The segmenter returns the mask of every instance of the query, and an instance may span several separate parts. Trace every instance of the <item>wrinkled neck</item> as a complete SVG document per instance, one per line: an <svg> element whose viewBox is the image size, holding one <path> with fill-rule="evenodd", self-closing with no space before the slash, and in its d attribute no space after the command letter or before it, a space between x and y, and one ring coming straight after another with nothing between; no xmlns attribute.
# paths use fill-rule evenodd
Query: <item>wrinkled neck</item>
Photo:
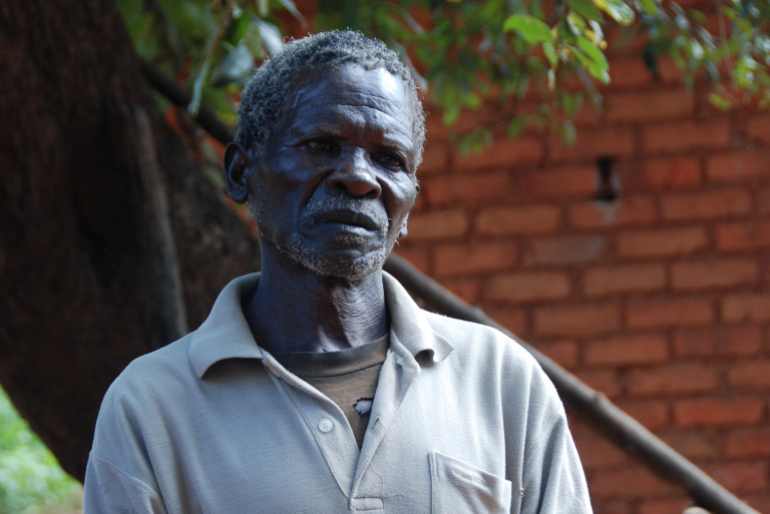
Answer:
<svg viewBox="0 0 770 514"><path fill-rule="evenodd" d="M354 282L334 277L326 277L290 261L268 242L262 246L262 273L257 289L251 296L243 299L243 310L252 332L259 346L270 352L303 351L310 352L338 351L355 347L372 342L386 334L389 329L389 322L385 301L381 268L361 281Z"/></svg>

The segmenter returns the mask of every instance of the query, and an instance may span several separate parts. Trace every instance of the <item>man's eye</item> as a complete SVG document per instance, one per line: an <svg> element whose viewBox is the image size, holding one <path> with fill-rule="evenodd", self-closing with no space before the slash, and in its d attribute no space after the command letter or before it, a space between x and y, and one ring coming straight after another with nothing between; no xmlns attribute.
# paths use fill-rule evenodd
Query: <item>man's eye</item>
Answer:
<svg viewBox="0 0 770 514"><path fill-rule="evenodd" d="M329 152L334 150L334 146L332 142L328 140L324 139L317 139L306 142L306 146L312 150L324 152Z"/></svg>
<svg viewBox="0 0 770 514"><path fill-rule="evenodd" d="M394 154L388 153L378 155L376 160L381 164L388 167L395 168L405 168L405 164L403 160L398 156Z"/></svg>

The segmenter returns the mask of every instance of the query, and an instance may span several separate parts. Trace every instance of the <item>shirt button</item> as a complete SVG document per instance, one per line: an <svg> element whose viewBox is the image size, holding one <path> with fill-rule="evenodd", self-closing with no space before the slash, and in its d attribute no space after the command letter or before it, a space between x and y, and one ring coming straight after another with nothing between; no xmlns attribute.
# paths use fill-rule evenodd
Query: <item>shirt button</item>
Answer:
<svg viewBox="0 0 770 514"><path fill-rule="evenodd" d="M327 433L331 431L333 427L333 422L329 419L325 418L321 420L320 419L318 426L319 430L324 433Z"/></svg>

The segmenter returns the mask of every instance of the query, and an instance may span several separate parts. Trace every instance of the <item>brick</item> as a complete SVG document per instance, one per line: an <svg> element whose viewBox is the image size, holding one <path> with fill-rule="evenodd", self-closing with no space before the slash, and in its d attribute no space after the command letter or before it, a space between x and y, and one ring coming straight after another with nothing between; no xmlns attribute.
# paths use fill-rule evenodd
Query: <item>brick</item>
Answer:
<svg viewBox="0 0 770 514"><path fill-rule="evenodd" d="M569 296L571 289L567 275L560 272L525 272L494 276L489 280L485 289L485 299L492 301L498 301L514 303L524 303L563 299Z"/></svg>
<svg viewBox="0 0 770 514"><path fill-rule="evenodd" d="M601 370L582 370L575 373L577 378L595 390L602 393L608 397L613 398L618 396L621 392L618 377L617 371L609 369Z"/></svg>
<svg viewBox="0 0 770 514"><path fill-rule="evenodd" d="M597 107L590 103L584 103L577 112L572 119L573 124L577 127L596 127L602 122L602 113L598 112Z"/></svg>
<svg viewBox="0 0 770 514"><path fill-rule="evenodd" d="M610 267L600 267L587 269L583 276L584 289L587 295L594 296L632 292L649 292L659 290L666 286L665 267L659 264L642 264L640 265L626 265Z"/></svg>
<svg viewBox="0 0 770 514"><path fill-rule="evenodd" d="M419 178L428 175L434 175L447 172L449 168L449 158L450 152L448 147L445 143L440 141L436 142L431 141L426 144L423 152L422 161L417 171Z"/></svg>
<svg viewBox="0 0 770 514"><path fill-rule="evenodd" d="M670 88L668 89L656 89L640 92L628 92L609 94L604 95L606 119L611 122L631 122L660 120L669 118L687 117L693 113L695 104L695 99L692 93L683 88Z"/></svg>
<svg viewBox="0 0 770 514"><path fill-rule="evenodd" d="M500 236L542 234L556 231L561 225L561 211L556 207L549 205L533 205L518 207L499 207L484 209L478 214L475 224L475 231L482 235Z"/></svg>
<svg viewBox="0 0 770 514"><path fill-rule="evenodd" d="M546 199L575 198L591 198L595 195L597 186L597 172L594 166L575 166L571 167L564 167L549 171L537 170L533 172L519 174L517 189L526 193L527 197Z"/></svg>
<svg viewBox="0 0 770 514"><path fill-rule="evenodd" d="M636 511L636 514L682 514L685 509L691 502L691 498L684 496L675 498L655 499L642 501L639 505Z"/></svg>
<svg viewBox="0 0 770 514"><path fill-rule="evenodd" d="M572 340L559 340L550 342L542 342L535 345L538 350L562 366L568 369L572 369L576 367L579 359L579 348L577 343Z"/></svg>
<svg viewBox="0 0 770 514"><path fill-rule="evenodd" d="M752 181L764 175L770 174L770 152L766 151L744 152L732 152L723 154L715 155L709 158L707 165L706 174L708 180L716 183Z"/></svg>
<svg viewBox="0 0 770 514"><path fill-rule="evenodd" d="M729 252L751 250L756 250L770 247L770 220L729 223L722 224L716 227L716 245L719 250Z"/></svg>
<svg viewBox="0 0 770 514"><path fill-rule="evenodd" d="M721 307L722 319L728 323L743 323L755 321L766 321L770 320L770 294L762 294L747 293L731 295L721 300Z"/></svg>
<svg viewBox="0 0 770 514"><path fill-rule="evenodd" d="M770 427L765 426L755 427L732 430L727 434L725 442L725 452L727 457L735 458L756 457L770 457Z"/></svg>
<svg viewBox="0 0 770 514"><path fill-rule="evenodd" d="M620 328L620 313L617 304L595 304L593 305L565 306L539 308L535 312L535 332L541 336L587 336L604 334Z"/></svg>
<svg viewBox="0 0 770 514"><path fill-rule="evenodd" d="M768 476L768 467L767 462L731 462L727 463L707 463L702 466L703 470L730 491L740 492L751 491L761 491L766 489L768 485L767 474Z"/></svg>
<svg viewBox="0 0 770 514"><path fill-rule="evenodd" d="M645 126L642 135L642 144L644 153L671 153L689 150L723 148L729 146L730 140L730 126L728 120L703 122L687 121Z"/></svg>
<svg viewBox="0 0 770 514"><path fill-rule="evenodd" d="M758 214L762 215L766 215L770 214L770 187L765 187L757 192L756 203L756 209Z"/></svg>
<svg viewBox="0 0 770 514"><path fill-rule="evenodd" d="M523 338L528 338L529 334L529 322L525 311L511 307L502 308L497 306L495 307L484 307L484 310L491 318L516 335Z"/></svg>
<svg viewBox="0 0 770 514"><path fill-rule="evenodd" d="M751 197L748 191L744 189L731 189L729 190L711 191L665 196L661 198L661 213L663 218L675 221L707 219L716 219L751 213Z"/></svg>
<svg viewBox="0 0 770 514"><path fill-rule="evenodd" d="M737 362L730 365L728 372L728 381L731 385L743 388L766 390L770 387L770 360L766 359Z"/></svg>
<svg viewBox="0 0 770 514"><path fill-rule="evenodd" d="M678 326L693 326L710 324L715 318L713 305L710 300L701 298L670 298L666 299L633 302L626 305L626 321L628 326L632 328L652 328Z"/></svg>
<svg viewBox="0 0 770 514"><path fill-rule="evenodd" d="M426 196L422 194L418 194L415 204L410 214L412 216L416 216L428 210L428 204Z"/></svg>
<svg viewBox="0 0 770 514"><path fill-rule="evenodd" d="M691 255L706 248L708 244L708 237L706 231L700 227L690 227L688 228L678 228L625 232L618 235L617 240L617 247L619 255L625 257L659 257Z"/></svg>
<svg viewBox="0 0 770 514"><path fill-rule="evenodd" d="M454 155L453 169L464 172L487 168L511 168L522 164L539 162L544 157L544 144L539 138L524 136L516 139L506 139L494 141L493 145L484 148L482 153L465 155L458 153Z"/></svg>
<svg viewBox="0 0 770 514"><path fill-rule="evenodd" d="M678 157L649 159L644 161L642 169L642 186L647 189L656 189L664 190L690 188L699 186L702 182L700 164L696 158L692 157L676 156Z"/></svg>
<svg viewBox="0 0 770 514"><path fill-rule="evenodd" d="M624 157L633 154L635 145L633 131L629 128L609 128L594 130L582 130L578 132L576 142L571 146L566 145L559 137L552 137L549 141L549 161L555 162L560 161L569 161L573 162L586 161L592 161L604 157Z"/></svg>
<svg viewBox="0 0 770 514"><path fill-rule="evenodd" d="M668 357L668 345L665 337L661 335L636 335L632 336L620 336L607 339L590 341L584 346L584 359L586 364L597 366L607 365L612 366L618 366L638 364L647 364L665 361Z"/></svg>
<svg viewBox="0 0 770 514"><path fill-rule="evenodd" d="M632 503L628 501L616 500L599 500L595 498L591 499L593 514L635 514L636 511Z"/></svg>
<svg viewBox="0 0 770 514"><path fill-rule="evenodd" d="M761 493L744 493L741 495L741 499L758 512L762 512L765 513L770 512L770 492L763 492Z"/></svg>
<svg viewBox="0 0 770 514"><path fill-rule="evenodd" d="M711 430L675 430L658 436L677 451L689 459L715 459L721 457L721 439L720 435Z"/></svg>
<svg viewBox="0 0 770 514"><path fill-rule="evenodd" d="M751 284L759 279L759 265L754 259L744 258L732 258L728 259L702 260L691 262L685 262L677 263L672 266L672 284L675 290L685 291L715 288L728 288L746 284Z"/></svg>
<svg viewBox="0 0 770 514"><path fill-rule="evenodd" d="M665 401L657 400L642 400L640 401L627 401L617 404L621 409L650 430L657 430L665 427L670 423L669 408Z"/></svg>
<svg viewBox="0 0 770 514"><path fill-rule="evenodd" d="M642 59L636 58L616 58L609 61L612 78L611 87L623 89L623 88L643 86L652 84L654 80L654 76L647 67Z"/></svg>
<svg viewBox="0 0 770 514"><path fill-rule="evenodd" d="M623 464L629 460L625 453L607 439L593 436L586 438L576 438L575 442L580 456L581 463L585 470L591 470L604 468Z"/></svg>
<svg viewBox="0 0 770 514"><path fill-rule="evenodd" d="M424 248L410 248L403 246L396 246L394 252L407 260L418 269L424 273L430 273L430 258L428 249Z"/></svg>
<svg viewBox="0 0 770 514"><path fill-rule="evenodd" d="M501 242L469 245L465 244L445 245L434 247L434 268L436 276L451 276L472 273L507 270L513 267L518 259L518 245L513 242Z"/></svg>
<svg viewBox="0 0 770 514"><path fill-rule="evenodd" d="M443 124L442 118L440 114L435 114L439 112L439 110L434 108L429 110L429 105L425 105L426 113L426 127L427 137L429 141L439 141L448 137L451 129Z"/></svg>
<svg viewBox="0 0 770 514"><path fill-rule="evenodd" d="M422 182L422 191L430 205L439 206L457 202L469 203L509 197L512 186L510 176L507 172L490 173L469 175L445 175L437 177L430 177Z"/></svg>
<svg viewBox="0 0 770 514"><path fill-rule="evenodd" d="M766 144L770 144L770 116L764 115L762 116L756 117L748 121L746 128L747 135L752 139Z"/></svg>
<svg viewBox="0 0 770 514"><path fill-rule="evenodd" d="M442 284L453 293L466 302L472 305L479 304L481 286L479 281L475 279L462 279L460 280L448 280L442 281Z"/></svg>
<svg viewBox="0 0 770 514"><path fill-rule="evenodd" d="M765 406L761 398L748 396L740 397L736 396L729 399L715 398L708 398L686 399L675 401L673 410L675 426L682 428L701 426L735 426L755 424L762 419Z"/></svg>
<svg viewBox="0 0 770 514"><path fill-rule="evenodd" d="M477 109L465 109L455 124L450 127L451 131L457 133L466 133L478 128L483 125L499 120L500 116L500 107L490 102Z"/></svg>
<svg viewBox="0 0 770 514"><path fill-rule="evenodd" d="M762 346L762 337L761 330L757 327L747 327L730 328L714 327L702 329L678 331L674 336L674 352L676 356L693 357L712 357L753 355L760 351Z"/></svg>
<svg viewBox="0 0 770 514"><path fill-rule="evenodd" d="M628 498L645 499L658 496L669 496L679 491L677 487L659 478L647 469L639 465L628 465L621 468L614 468L592 473L589 477L589 488L592 498L602 499L607 498Z"/></svg>
<svg viewBox="0 0 770 514"><path fill-rule="evenodd" d="M419 241L427 241L460 237L466 233L470 225L468 217L464 211L460 209L450 209L452 210L437 211L411 216L408 223L409 237L412 242Z"/></svg>
<svg viewBox="0 0 770 514"><path fill-rule="evenodd" d="M655 202L652 198L629 197L631 198L622 198L612 202L584 202L571 206L569 210L569 217L571 225L578 228L600 228L619 227L650 224L657 220L657 210Z"/></svg>
<svg viewBox="0 0 770 514"><path fill-rule="evenodd" d="M681 84L683 80L682 72L678 65L670 57L661 55L657 60L658 68L658 80L671 84Z"/></svg>
<svg viewBox="0 0 770 514"><path fill-rule="evenodd" d="M601 257L606 250L607 242L603 237L593 235L581 236L559 236L529 241L524 251L524 263L529 266L536 265L558 265L574 263L584 263Z"/></svg>
<svg viewBox="0 0 770 514"><path fill-rule="evenodd" d="M695 393L712 391L718 386L719 378L717 370L710 366L699 363L678 363L654 368L632 370L628 377L627 387L629 392L634 395L669 395L681 393Z"/></svg>

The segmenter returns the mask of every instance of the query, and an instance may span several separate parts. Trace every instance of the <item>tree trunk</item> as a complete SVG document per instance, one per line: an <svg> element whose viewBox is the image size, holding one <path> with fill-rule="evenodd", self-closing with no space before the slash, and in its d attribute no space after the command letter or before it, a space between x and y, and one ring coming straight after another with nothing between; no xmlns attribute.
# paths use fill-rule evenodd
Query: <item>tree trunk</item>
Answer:
<svg viewBox="0 0 770 514"><path fill-rule="evenodd" d="M0 381L21 413L71 474L82 480L101 398L111 382L133 358L173 341L202 322L221 287L233 277L259 268L258 242L197 168L187 145L166 127L143 78L126 29L114 3L109 0L74 1L4 0L0 6L0 287Z"/></svg>

